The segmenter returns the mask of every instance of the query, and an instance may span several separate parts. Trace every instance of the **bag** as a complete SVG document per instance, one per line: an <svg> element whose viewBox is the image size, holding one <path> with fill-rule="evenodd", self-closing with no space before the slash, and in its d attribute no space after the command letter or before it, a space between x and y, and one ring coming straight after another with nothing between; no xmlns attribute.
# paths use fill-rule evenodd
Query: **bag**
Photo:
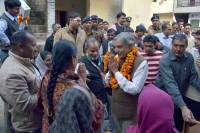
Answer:
<svg viewBox="0 0 200 133"><path fill-rule="evenodd" d="M190 123L184 121L184 124L182 133L200 133L200 122L195 120L192 122L196 125L190 127Z"/></svg>

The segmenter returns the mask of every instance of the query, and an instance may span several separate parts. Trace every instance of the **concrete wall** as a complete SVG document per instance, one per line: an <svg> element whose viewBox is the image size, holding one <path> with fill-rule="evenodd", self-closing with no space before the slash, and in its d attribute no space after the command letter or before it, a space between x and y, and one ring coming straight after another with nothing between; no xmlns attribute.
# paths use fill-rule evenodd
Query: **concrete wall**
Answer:
<svg viewBox="0 0 200 133"><path fill-rule="evenodd" d="M47 19L48 17L47 24L48 34L49 36L52 32L52 24L56 23L55 22L55 0L47 0Z"/></svg>
<svg viewBox="0 0 200 133"><path fill-rule="evenodd" d="M117 13L121 12L122 10L122 0L104 0L106 1L98 0L89 0L90 4L89 5L88 3L89 7L88 15L97 15L101 18L107 21L111 24L116 22L116 17Z"/></svg>
<svg viewBox="0 0 200 133"><path fill-rule="evenodd" d="M177 7L177 0L175 0L174 7L174 13L189 13L196 12L200 12L200 6L190 7Z"/></svg>
<svg viewBox="0 0 200 133"><path fill-rule="evenodd" d="M144 24L147 29L151 23L150 19L153 13L152 12L152 0L123 0L123 11L128 15L126 16L131 16L132 18L131 26L134 30L135 28L135 27L141 23L145 23Z"/></svg>
<svg viewBox="0 0 200 133"><path fill-rule="evenodd" d="M160 20L161 22L166 21L170 21L171 23L172 19L172 13L165 13L161 14L158 14L160 18Z"/></svg>
<svg viewBox="0 0 200 133"><path fill-rule="evenodd" d="M173 8L174 0L169 0L165 1L161 0L156 1L158 2L152 2L152 13L155 14L170 13L174 12L173 11ZM160 2L163 1L163 2L161 5Z"/></svg>
<svg viewBox="0 0 200 133"><path fill-rule="evenodd" d="M2 15L5 10L4 4L4 0L0 0L0 15Z"/></svg>
<svg viewBox="0 0 200 133"><path fill-rule="evenodd" d="M86 4L87 6L86 1L87 0L72 0L74 1L70 0L55 0L55 10L67 11L67 16L69 19L69 14L73 11L80 13L81 17L84 18L82 17L86 16L86 11L87 13L86 8Z"/></svg>
<svg viewBox="0 0 200 133"><path fill-rule="evenodd" d="M190 13L189 16L188 23L191 23L191 20L199 20L200 21L200 13ZM200 22L199 24L200 27Z"/></svg>

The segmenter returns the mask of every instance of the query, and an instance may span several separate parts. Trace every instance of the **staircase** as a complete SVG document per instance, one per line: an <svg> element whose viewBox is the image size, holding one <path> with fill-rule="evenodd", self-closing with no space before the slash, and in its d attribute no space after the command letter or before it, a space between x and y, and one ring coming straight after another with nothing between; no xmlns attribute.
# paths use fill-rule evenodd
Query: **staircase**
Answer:
<svg viewBox="0 0 200 133"><path fill-rule="evenodd" d="M39 48L41 47L40 51L42 48L43 50L44 44L48 34L47 27L47 9L46 0L26 0L26 2L30 7L31 8L30 19L28 22L29 26L29 30L34 34L37 40L37 44L39 47Z"/></svg>

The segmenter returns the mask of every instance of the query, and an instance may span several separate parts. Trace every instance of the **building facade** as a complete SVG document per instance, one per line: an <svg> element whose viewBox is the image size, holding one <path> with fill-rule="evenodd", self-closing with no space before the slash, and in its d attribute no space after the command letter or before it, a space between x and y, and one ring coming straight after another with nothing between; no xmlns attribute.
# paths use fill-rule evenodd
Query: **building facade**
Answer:
<svg viewBox="0 0 200 133"><path fill-rule="evenodd" d="M200 27L200 0L159 0L155 3L152 3L152 10L153 14L158 14L160 17L161 22L166 21L170 21L172 24L172 13L174 13L176 18L176 20L181 19L183 19L185 23L191 23L193 27Z"/></svg>
<svg viewBox="0 0 200 133"><path fill-rule="evenodd" d="M142 22L147 28L151 23L150 19L152 15L152 6L153 0L25 0L26 2L30 7L31 8L30 19L28 22L29 26L29 29L34 33L36 37L39 42L41 41L43 42L46 38L46 37L52 33L52 24L56 22L61 24L63 28L68 21L69 23L69 14L73 11L80 13L82 18L87 15L97 15L101 18L107 21L111 24L115 23L117 19L116 18L117 13L121 12L122 11L126 13L127 15L132 17L132 21L131 26L133 29ZM0 13L3 13L4 9L4 0L0 0Z"/></svg>

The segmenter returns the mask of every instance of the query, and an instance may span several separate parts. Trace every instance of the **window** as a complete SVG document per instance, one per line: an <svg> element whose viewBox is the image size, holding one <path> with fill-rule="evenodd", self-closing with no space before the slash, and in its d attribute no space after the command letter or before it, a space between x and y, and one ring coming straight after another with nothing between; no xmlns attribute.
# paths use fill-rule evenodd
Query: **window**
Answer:
<svg viewBox="0 0 200 133"><path fill-rule="evenodd" d="M191 20L190 23L192 26L193 27L199 27L199 20Z"/></svg>
<svg viewBox="0 0 200 133"><path fill-rule="evenodd" d="M200 0L177 0L177 7L189 7L200 6Z"/></svg>

